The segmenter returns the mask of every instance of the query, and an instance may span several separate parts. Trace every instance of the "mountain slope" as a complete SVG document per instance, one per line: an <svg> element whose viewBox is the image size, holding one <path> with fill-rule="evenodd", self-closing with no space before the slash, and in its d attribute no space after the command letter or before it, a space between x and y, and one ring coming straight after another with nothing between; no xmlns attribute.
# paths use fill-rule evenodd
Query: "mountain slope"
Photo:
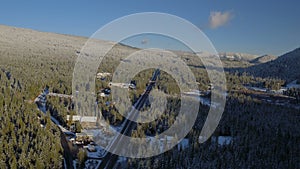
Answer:
<svg viewBox="0 0 300 169"><path fill-rule="evenodd" d="M256 76L263 77L267 77L278 78L283 79L287 81L300 80L300 48L298 48L281 56L276 59L269 62L263 63L258 65L252 66L243 70L243 71L248 72L253 75Z"/></svg>
<svg viewBox="0 0 300 169"><path fill-rule="evenodd" d="M250 61L252 63L257 64L264 63L277 59L277 56L271 55L264 55L259 57L258 57Z"/></svg>

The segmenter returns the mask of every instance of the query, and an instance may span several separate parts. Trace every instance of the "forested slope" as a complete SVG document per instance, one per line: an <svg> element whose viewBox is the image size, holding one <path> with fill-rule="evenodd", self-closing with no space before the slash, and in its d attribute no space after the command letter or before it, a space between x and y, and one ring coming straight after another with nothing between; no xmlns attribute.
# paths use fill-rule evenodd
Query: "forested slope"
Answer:
<svg viewBox="0 0 300 169"><path fill-rule="evenodd" d="M7 71L3 69L0 72L0 113L0 144L0 168L62 168L62 149L59 138L61 136L58 128L52 124L50 117L43 114L39 111L34 103L30 103L26 101L22 93L22 88L23 84L19 82L16 78Z"/></svg>

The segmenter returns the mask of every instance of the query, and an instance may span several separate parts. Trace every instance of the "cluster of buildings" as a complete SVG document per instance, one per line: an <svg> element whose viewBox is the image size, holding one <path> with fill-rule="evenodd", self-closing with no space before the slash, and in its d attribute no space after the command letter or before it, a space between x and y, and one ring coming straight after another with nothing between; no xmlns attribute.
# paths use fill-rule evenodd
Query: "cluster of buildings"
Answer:
<svg viewBox="0 0 300 169"><path fill-rule="evenodd" d="M88 144L92 142L93 142L93 133L91 132L82 132L78 133L75 132L76 130L76 124L80 123L81 127L88 128L92 128L96 126L98 117L94 116L81 116L77 115L71 116L72 115L67 115L67 123L70 122L71 122L70 131L74 132L76 134L69 138L70 141L74 144L81 145Z"/></svg>

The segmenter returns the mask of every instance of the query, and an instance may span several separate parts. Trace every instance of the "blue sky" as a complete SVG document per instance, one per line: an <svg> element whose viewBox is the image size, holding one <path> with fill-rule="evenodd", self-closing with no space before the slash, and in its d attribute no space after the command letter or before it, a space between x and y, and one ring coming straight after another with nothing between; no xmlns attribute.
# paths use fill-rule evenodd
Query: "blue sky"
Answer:
<svg viewBox="0 0 300 169"><path fill-rule="evenodd" d="M0 24L34 29L42 31L76 35L89 37L97 30L106 24L120 17L139 12L161 12L176 15L189 21L201 29L209 38L219 52L229 51L251 53L260 55L265 54L270 54L279 55L296 48L300 46L300 12L299 8L300 4L298 0L275 1L261 0L242 1L230 0L206 0L202 1L182 0L149 0L91 1L77 1L73 0L61 1L15 1L11 1L1 2L0 9Z"/></svg>

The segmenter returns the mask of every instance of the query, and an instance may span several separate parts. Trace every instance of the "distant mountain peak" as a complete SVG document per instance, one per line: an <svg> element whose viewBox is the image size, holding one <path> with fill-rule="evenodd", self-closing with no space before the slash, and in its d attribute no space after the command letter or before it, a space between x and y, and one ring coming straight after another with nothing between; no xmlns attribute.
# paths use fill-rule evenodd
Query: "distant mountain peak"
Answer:
<svg viewBox="0 0 300 169"><path fill-rule="evenodd" d="M224 58L230 60L246 61L250 61L260 56L256 55L244 53L234 52L222 52L218 54L220 55L219 56L222 58Z"/></svg>

